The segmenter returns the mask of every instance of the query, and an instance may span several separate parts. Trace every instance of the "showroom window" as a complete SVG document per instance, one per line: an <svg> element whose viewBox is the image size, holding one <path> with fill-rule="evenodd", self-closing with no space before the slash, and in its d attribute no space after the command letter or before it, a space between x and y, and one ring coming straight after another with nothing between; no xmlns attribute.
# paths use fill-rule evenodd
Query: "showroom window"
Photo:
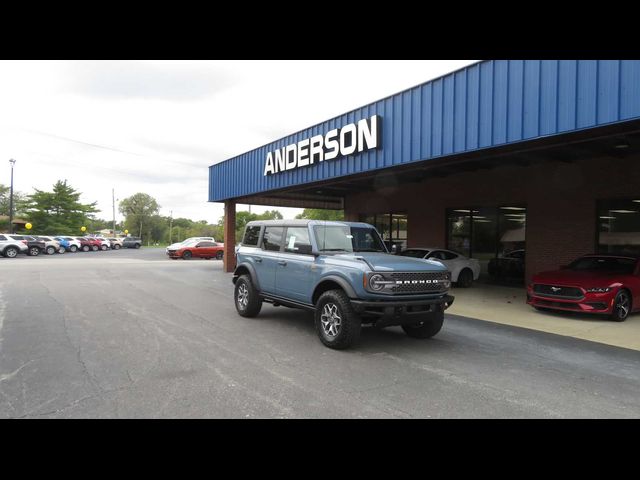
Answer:
<svg viewBox="0 0 640 480"><path fill-rule="evenodd" d="M389 213L387 214L380 214L361 216L361 221L374 225L391 253L395 253L407 248L407 230L408 218L406 214L398 213Z"/></svg>
<svg viewBox="0 0 640 480"><path fill-rule="evenodd" d="M526 206L509 205L499 207L483 207L453 208L447 209L447 234L446 245L448 249L479 260L481 265L482 273L487 273L489 261L494 258L499 258L517 250L525 250Z"/></svg>
<svg viewBox="0 0 640 480"><path fill-rule="evenodd" d="M640 197L633 199L620 199L599 201L597 205L598 239L598 253L631 254L636 255L640 255Z"/></svg>

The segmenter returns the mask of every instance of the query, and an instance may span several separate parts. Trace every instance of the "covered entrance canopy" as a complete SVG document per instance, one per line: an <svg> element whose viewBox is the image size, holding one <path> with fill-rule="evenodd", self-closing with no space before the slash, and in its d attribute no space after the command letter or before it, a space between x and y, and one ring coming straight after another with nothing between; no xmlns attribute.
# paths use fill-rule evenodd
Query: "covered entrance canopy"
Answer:
<svg viewBox="0 0 640 480"><path fill-rule="evenodd" d="M638 155L640 147L640 61L590 60L502 60L481 62L365 106L210 167L209 172L209 201L226 203L226 220L235 223L235 203L311 208L345 209L348 217L357 213L348 205L354 195L366 196L387 189L403 190L429 180L442 179L466 173L485 173L511 166L535 166L550 163L579 163L594 158L628 159ZM232 235L225 235L227 270L232 269L234 240Z"/></svg>

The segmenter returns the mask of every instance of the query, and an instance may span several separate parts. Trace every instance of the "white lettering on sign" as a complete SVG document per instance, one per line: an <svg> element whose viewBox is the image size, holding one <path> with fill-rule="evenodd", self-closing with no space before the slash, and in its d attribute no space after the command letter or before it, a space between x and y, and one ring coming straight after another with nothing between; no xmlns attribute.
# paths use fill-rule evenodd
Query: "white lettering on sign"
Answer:
<svg viewBox="0 0 640 480"><path fill-rule="evenodd" d="M317 135L286 146L280 149L267 153L263 176L269 175L342 157L381 147L381 133L382 125L381 116L374 115L367 119L362 119L355 123L348 124L338 129L331 130L324 135Z"/></svg>

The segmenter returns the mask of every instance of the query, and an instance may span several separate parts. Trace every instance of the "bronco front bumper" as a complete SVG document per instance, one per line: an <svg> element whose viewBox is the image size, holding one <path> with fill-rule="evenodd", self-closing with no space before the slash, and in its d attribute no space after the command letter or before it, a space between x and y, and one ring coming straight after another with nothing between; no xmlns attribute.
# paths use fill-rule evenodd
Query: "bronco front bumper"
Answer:
<svg viewBox="0 0 640 480"><path fill-rule="evenodd" d="M368 301L351 299L351 304L356 312L361 315L366 315L380 317L376 322L377 325L401 325L407 323L411 323L416 321L414 316L431 313L442 312L451 306L454 301L454 297L450 295L445 295L441 297L419 300L390 300Z"/></svg>

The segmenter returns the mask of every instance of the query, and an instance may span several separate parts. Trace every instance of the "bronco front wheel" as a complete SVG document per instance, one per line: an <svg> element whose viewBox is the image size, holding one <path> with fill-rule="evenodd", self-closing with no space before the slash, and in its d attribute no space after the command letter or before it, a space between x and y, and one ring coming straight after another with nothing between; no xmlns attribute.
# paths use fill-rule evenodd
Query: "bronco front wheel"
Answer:
<svg viewBox="0 0 640 480"><path fill-rule="evenodd" d="M322 343L329 348L338 349L346 349L355 343L359 338L361 331L361 320L352 307L349 299L345 293L341 290L329 290L321 295L316 305L315 312L315 325L317 333Z"/></svg>

